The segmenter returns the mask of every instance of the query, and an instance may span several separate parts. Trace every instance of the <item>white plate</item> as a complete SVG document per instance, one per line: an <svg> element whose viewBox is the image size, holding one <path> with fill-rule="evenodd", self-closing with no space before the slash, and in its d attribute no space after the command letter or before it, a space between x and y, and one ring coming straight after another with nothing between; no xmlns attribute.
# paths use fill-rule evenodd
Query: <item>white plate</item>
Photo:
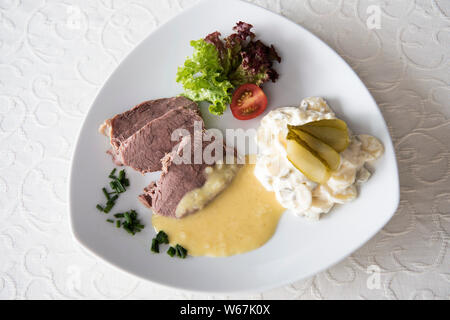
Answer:
<svg viewBox="0 0 450 320"><path fill-rule="evenodd" d="M260 291L287 284L312 275L331 266L350 254L371 238L390 220L399 203L399 181L394 149L384 120L373 98L353 70L330 48L312 34L296 24L280 16L245 2L212 0L203 2L184 12L149 35L121 64L102 88L91 108L82 127L73 157L70 180L70 208L72 229L76 239L89 250L118 268L152 282L187 290L209 292L245 292ZM185 260L171 258L164 253L158 255L150 253L150 243L154 233L150 223L151 212L139 204L136 197L150 181L149 176L144 177L128 169L132 186L119 200L114 212L136 208L147 226L144 232L133 237L106 222L107 216L98 212L94 206L104 199L100 188L108 183L107 175L113 167L110 157L104 153L108 147L106 138L97 133L97 128L105 119L122 112L142 101L163 97L175 96L183 91L175 81L176 70L192 52L189 41L201 38L217 29L227 36L238 20L253 24L258 37L268 44L273 43L282 57L282 63L275 66L281 76L277 83L265 85L265 89L270 101L270 107L298 105L303 98L310 96L323 96L340 117L347 121L354 132L371 134L382 140L386 150L385 155L377 162L375 175L361 189L359 198L354 202L335 208L331 214L317 223L310 223L287 212L283 216L275 235L267 244L255 251L227 258L189 258ZM213 117L204 112L205 120L210 127L227 128L256 127L261 118L246 122L238 122L229 111L222 117Z"/></svg>

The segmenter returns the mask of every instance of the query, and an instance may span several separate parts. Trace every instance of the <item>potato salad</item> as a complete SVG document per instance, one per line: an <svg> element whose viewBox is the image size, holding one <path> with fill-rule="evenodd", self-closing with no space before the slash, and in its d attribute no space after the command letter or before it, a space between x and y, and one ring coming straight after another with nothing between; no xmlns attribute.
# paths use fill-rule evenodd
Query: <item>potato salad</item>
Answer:
<svg viewBox="0 0 450 320"><path fill-rule="evenodd" d="M358 185L368 180L371 175L368 164L382 156L384 148L381 142L375 137L363 134L355 136L342 120L338 120L333 112L324 99L317 97L311 97L303 100L299 107L286 107L273 110L262 119L257 136L258 154L254 173L257 178L267 190L275 192L277 199L283 207L298 215L314 220L318 220L322 214L329 212L335 204L343 204L353 200L358 196Z"/></svg>

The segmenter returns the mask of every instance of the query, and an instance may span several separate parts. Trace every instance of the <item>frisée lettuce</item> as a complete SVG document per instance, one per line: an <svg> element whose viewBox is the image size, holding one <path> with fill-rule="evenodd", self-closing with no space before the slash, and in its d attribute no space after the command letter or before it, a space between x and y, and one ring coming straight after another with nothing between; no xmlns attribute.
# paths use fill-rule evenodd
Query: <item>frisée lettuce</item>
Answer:
<svg viewBox="0 0 450 320"><path fill-rule="evenodd" d="M219 32L210 33L205 39L191 41L191 45L194 49L193 55L185 61L184 65L178 68L176 81L182 84L184 89L183 95L195 102L206 101L211 104L208 110L213 114L221 116L231 102L233 90L242 84L251 83L260 86L269 80L275 82L279 76L273 68L273 61L282 62L273 45L269 47L259 40L255 40L255 35L251 30L253 26L244 22L240 22L232 29L236 32L222 40Z"/></svg>

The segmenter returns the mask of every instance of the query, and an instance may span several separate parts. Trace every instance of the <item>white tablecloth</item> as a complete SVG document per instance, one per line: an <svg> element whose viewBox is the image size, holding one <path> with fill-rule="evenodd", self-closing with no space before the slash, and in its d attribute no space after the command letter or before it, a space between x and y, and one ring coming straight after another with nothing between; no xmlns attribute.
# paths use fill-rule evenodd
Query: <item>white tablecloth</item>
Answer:
<svg viewBox="0 0 450 320"><path fill-rule="evenodd" d="M0 0L0 299L57 298L224 298L220 296L183 293L149 284L116 270L88 254L72 240L68 224L67 191L68 167L77 132L97 90L125 55L154 28L196 2L192 0L82 0L76 1ZM370 299L450 298L450 118L450 0L338 0L263 0L254 2L284 15L310 30L329 44L352 66L369 88L382 109L395 143L401 179L401 204L394 218L374 239L341 263L313 277L276 290L250 295L235 295L228 298L321 299L343 298ZM369 29L367 23L376 27L378 10L381 16L379 29Z"/></svg>

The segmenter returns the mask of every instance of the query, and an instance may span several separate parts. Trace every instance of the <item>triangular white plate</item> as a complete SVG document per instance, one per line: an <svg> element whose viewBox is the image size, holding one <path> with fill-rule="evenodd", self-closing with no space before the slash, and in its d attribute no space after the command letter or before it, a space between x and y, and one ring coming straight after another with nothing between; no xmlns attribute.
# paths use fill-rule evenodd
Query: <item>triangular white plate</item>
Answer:
<svg viewBox="0 0 450 320"><path fill-rule="evenodd" d="M399 183L395 154L388 130L378 107L367 89L351 68L333 50L311 33L289 20L257 6L236 0L204 1L185 11L150 34L120 65L104 85L88 113L80 133L73 157L70 179L70 210L72 227L75 238L90 251L115 266L139 277L156 283L187 290L207 292L249 292L260 291L287 284L312 275L335 264L364 244L388 222L396 210L399 200ZM144 232L133 237L105 221L108 216L97 211L95 206L104 199L100 188L108 183L107 175L113 167L110 157L104 153L108 147L107 140L96 131L104 120L145 100L174 96L182 92L175 79L177 69L192 52L189 41L199 39L216 30L225 35L231 33L231 28L240 20L253 24L258 37L268 44L274 44L282 58L282 63L276 66L281 76L278 82L264 87L270 101L270 107L298 105L303 98L310 96L323 96L340 117L347 121L354 132L374 135L384 142L386 153L376 164L375 174L361 189L359 198L354 202L335 208L327 217L316 223L311 223L288 212L284 214L275 235L267 244L255 251L227 258L189 258L185 260L171 258L164 253L158 255L150 253L150 244L154 233L150 222L151 212L139 204L136 197L151 179L128 170L132 186L120 199L113 212L120 212L133 208L137 210L147 226ZM229 111L222 117L212 117L203 109L208 127L226 128L257 127L261 118L246 122L236 121Z"/></svg>

